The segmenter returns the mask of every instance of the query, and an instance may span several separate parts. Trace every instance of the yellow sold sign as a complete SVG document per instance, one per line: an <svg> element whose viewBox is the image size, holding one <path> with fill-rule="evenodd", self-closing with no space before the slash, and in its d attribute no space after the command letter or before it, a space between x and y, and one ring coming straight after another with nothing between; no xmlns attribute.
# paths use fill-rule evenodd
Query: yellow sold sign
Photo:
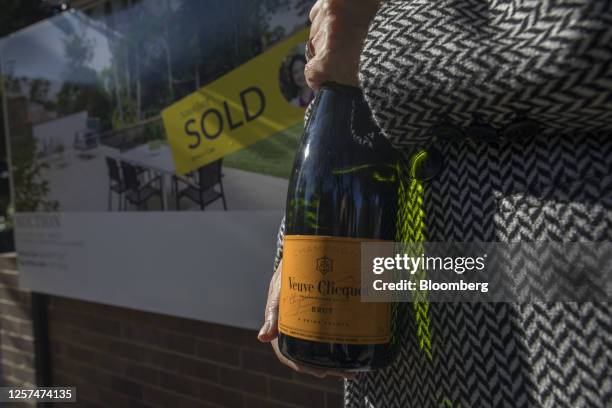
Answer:
<svg viewBox="0 0 612 408"><path fill-rule="evenodd" d="M162 111L162 116L169 144L172 151L177 173L184 174L292 126L303 120L304 109L289 102L282 92L279 80L279 73L284 60L300 44L308 40L308 29L297 33L224 76L179 101Z"/></svg>

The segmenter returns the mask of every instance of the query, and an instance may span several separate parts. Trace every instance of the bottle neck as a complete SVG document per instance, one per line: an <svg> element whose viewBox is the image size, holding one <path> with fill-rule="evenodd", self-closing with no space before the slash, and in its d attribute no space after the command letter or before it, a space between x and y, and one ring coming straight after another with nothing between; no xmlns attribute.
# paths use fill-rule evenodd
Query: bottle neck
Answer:
<svg viewBox="0 0 612 408"><path fill-rule="evenodd" d="M333 135L333 137L318 138L316 143L322 146L327 146L336 145L344 143L349 144L353 142L353 130L359 122L358 118L368 118L370 114L362 94L358 88L332 83L326 83L320 89L315 100L315 105L311 114L310 121L307 126L307 133L315 132L329 135Z"/></svg>
<svg viewBox="0 0 612 408"><path fill-rule="evenodd" d="M321 89L331 89L342 92L361 97L363 96L363 91L359 88L354 86L346 85L334 82L325 82L321 87Z"/></svg>

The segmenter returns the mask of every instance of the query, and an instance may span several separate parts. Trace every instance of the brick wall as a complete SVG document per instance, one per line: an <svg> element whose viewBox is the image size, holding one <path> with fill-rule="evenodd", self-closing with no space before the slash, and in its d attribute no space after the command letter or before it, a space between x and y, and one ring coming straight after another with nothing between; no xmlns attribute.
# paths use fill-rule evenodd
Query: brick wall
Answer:
<svg viewBox="0 0 612 408"><path fill-rule="evenodd" d="M331 378L321 379L296 373L278 363L269 346L258 343L254 331L114 307L52 296L48 308L50 344L52 360L52 376L56 385L76 386L80 407L166 407L171 408L214 407L267 408L312 407L317 408L334 408L342 406L341 380Z"/></svg>
<svg viewBox="0 0 612 408"><path fill-rule="evenodd" d="M300 407L335 408L342 406L341 381L334 378L321 379L296 373L280 364L269 347L258 342L254 331L58 297L50 297L48 308L51 373L54 385L77 386L78 407L143 407L187 407L294 408ZM36 382L34 351L35 347L31 315L31 296L29 292L19 290L15 256L0 254L0 386L32 387ZM32 403L18 406L36 406ZM65 404L70 408L75 404Z"/></svg>
<svg viewBox="0 0 612 408"><path fill-rule="evenodd" d="M18 290L18 278L16 268L16 262L14 254L0 254L0 385L5 386L11 386L32 387L36 382L36 377L34 357L34 347L33 330L31 316L31 297L29 292ZM19 406L35 406L34 403L27 404L23 403Z"/></svg>

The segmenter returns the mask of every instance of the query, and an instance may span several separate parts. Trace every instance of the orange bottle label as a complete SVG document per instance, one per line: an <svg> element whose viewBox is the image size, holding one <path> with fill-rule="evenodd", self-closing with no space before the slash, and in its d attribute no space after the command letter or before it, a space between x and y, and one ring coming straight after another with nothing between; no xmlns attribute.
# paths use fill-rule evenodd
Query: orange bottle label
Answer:
<svg viewBox="0 0 612 408"><path fill-rule="evenodd" d="M361 303L361 244L364 239L318 236L288 235L284 237L283 261L279 310L279 329L281 333L301 339L320 342L352 344L381 344L390 342L390 315L391 309L389 303Z"/></svg>

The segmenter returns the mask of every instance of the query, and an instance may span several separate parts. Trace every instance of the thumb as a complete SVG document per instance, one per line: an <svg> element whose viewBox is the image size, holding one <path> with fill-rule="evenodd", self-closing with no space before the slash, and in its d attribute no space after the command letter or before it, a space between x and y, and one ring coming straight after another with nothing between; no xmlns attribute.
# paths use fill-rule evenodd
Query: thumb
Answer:
<svg viewBox="0 0 612 408"><path fill-rule="evenodd" d="M279 303L281 282L282 260L281 260L270 282L267 302L264 314L264 323L259 331L258 338L261 342L269 342L276 338L278 333L278 307Z"/></svg>

